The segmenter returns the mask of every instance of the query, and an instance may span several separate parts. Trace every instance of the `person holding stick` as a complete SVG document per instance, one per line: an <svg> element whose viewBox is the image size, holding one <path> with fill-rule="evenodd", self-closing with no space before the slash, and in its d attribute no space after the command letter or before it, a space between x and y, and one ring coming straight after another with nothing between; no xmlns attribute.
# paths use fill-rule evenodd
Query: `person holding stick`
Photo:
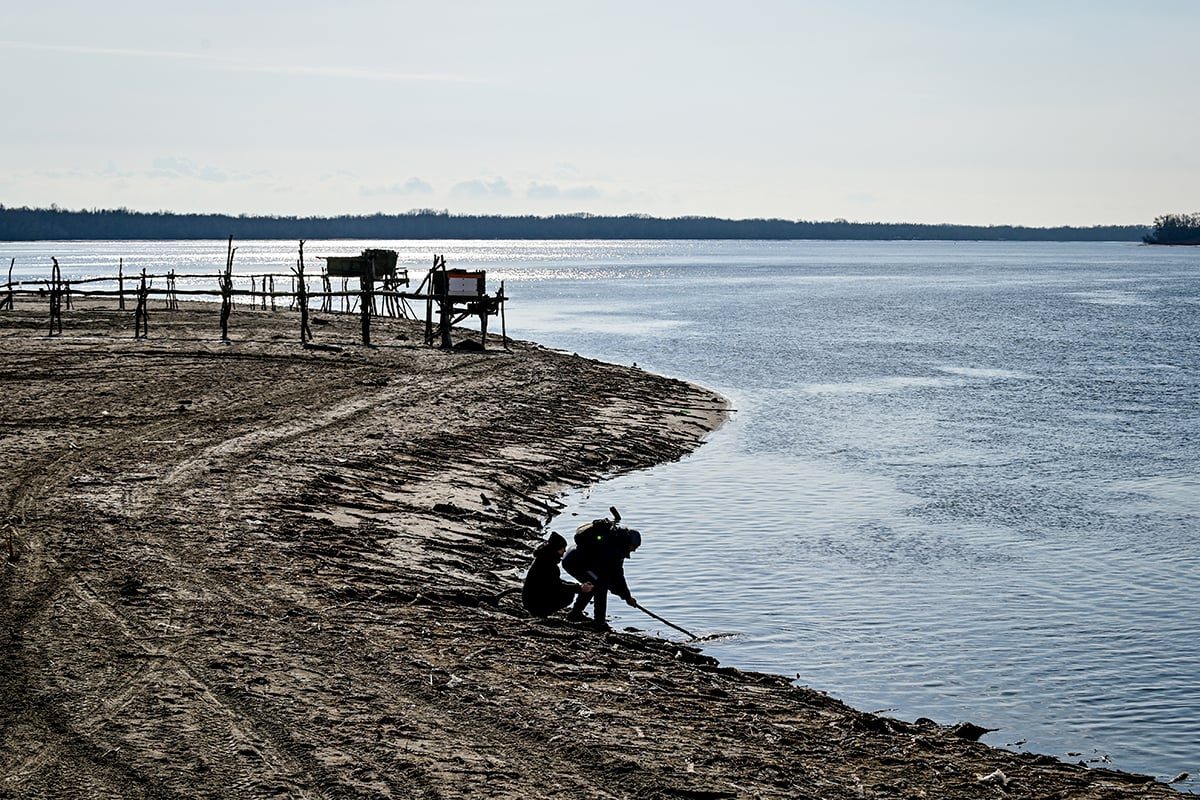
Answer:
<svg viewBox="0 0 1200 800"><path fill-rule="evenodd" d="M611 630L606 620L607 596L610 591L620 597L630 606L637 607L637 602L630 592L624 573L624 560L632 556L642 542L638 530L622 527L607 519L601 519L580 527L575 536L576 546L566 552L562 565L567 572L581 582L591 582L592 592L581 591L567 617L570 621L582 621L586 619L583 612L589 602L594 602L594 617L590 626L597 631Z"/></svg>

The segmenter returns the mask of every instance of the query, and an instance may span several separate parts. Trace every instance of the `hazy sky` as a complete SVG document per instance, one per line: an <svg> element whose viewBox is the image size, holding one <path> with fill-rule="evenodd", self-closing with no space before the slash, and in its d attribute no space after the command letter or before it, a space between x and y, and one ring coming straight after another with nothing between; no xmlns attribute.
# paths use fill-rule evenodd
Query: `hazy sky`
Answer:
<svg viewBox="0 0 1200 800"><path fill-rule="evenodd" d="M246 213L333 214L435 208L458 212L549 213L574 211L932 222L1054 224L1146 223L1163 211L1200 211L1200 4L1197 0L917 2L651 2L256 2L72 2L4 0L0 31L0 204Z"/></svg>

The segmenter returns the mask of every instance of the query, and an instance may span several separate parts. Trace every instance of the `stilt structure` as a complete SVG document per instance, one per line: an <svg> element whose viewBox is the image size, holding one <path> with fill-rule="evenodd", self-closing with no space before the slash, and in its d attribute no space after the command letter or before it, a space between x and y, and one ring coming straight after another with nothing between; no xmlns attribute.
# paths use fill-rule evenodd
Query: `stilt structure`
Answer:
<svg viewBox="0 0 1200 800"><path fill-rule="evenodd" d="M481 334L480 349L486 349L488 318L500 314L503 323L503 308L506 298L502 289L493 296L486 295L486 273L482 271L454 270L447 269L444 256L435 256L433 266L421 287L427 287L426 304L426 345L432 345L436 342L442 348L454 347L451 332L453 326L471 316L479 317ZM436 329L434 324L435 306L437 319ZM503 338L507 348L506 330Z"/></svg>
<svg viewBox="0 0 1200 800"><path fill-rule="evenodd" d="M495 295L487 295L485 272L447 269L445 257L439 254L416 292L404 291L409 285L408 270L397 269L398 253L392 250L368 249L357 255L325 256L326 268L320 273L322 291L310 291L302 240L298 259L291 271L234 275L233 266L237 249L229 237L224 269L218 272L181 274L174 269L151 275L144 268L126 278L122 258L115 274L64 280L56 258L49 278L12 281L15 259L10 260L8 282L0 286L0 310L15 309L17 298L30 298L40 305L49 299L49 336L61 335L64 306L70 310L75 292L85 299L112 298L124 310L127 292L135 302L135 338L148 337L149 298L163 299L166 311L180 311L179 295L218 302L221 340L230 342L230 320L237 297L243 298L251 310L276 310L277 297L288 298L288 306L300 309L300 341L307 345L314 339L310 325L311 313L319 296L321 311L340 315L358 314L363 345L372 345L372 319L377 316L421 320L413 305L425 301L425 344L453 348L453 326L472 316L480 318L481 342L463 342L477 349L486 348L490 316L500 316L502 342L508 350L505 311L506 296L503 282ZM276 278L291 278L290 291L276 292ZM341 291L335 291L334 278L341 278ZM216 281L205 286L195 285L200 281Z"/></svg>

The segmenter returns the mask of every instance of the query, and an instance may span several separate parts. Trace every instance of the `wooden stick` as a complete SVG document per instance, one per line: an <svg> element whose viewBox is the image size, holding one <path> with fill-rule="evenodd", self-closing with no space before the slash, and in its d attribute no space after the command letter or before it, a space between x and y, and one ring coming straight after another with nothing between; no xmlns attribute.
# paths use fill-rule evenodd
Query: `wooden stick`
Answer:
<svg viewBox="0 0 1200 800"><path fill-rule="evenodd" d="M634 606L653 618L687 635L693 640L698 639L699 637L682 627L673 623L658 615L639 604L635 602Z"/></svg>
<svg viewBox="0 0 1200 800"><path fill-rule="evenodd" d="M0 304L0 309L7 308L12 311L15 307L15 303L12 285L12 273L15 262L15 257L10 260L10 265L8 271L7 296L4 302Z"/></svg>
<svg viewBox="0 0 1200 800"><path fill-rule="evenodd" d="M504 293L505 283L502 281L499 294L500 310L502 329L502 341L505 350L509 350L509 341L506 332L505 305L506 297Z"/></svg>
<svg viewBox="0 0 1200 800"><path fill-rule="evenodd" d="M149 287L145 270L143 268L139 286L136 292L137 302L135 313L135 339L148 338L148 307Z"/></svg>
<svg viewBox="0 0 1200 800"><path fill-rule="evenodd" d="M362 342L364 346L370 346L370 322L374 305L373 291L375 274L374 269L374 257L372 256L368 262L365 274L359 277L361 296L360 307L361 311L360 318L361 322Z"/></svg>
<svg viewBox="0 0 1200 800"><path fill-rule="evenodd" d="M232 267L236 248L232 246L233 236L229 235L227 257L225 272L219 280L219 286L221 291L222 303L220 315L221 333L222 342L229 342L228 333L228 323L232 308Z"/></svg>
<svg viewBox="0 0 1200 800"><path fill-rule="evenodd" d="M309 325L309 316L307 286L304 276L304 268L303 249L305 241L300 239L298 265L296 276L297 282L297 298L301 314L300 337L302 345L312 340L312 334Z"/></svg>
<svg viewBox="0 0 1200 800"><path fill-rule="evenodd" d="M61 293L61 271L56 258L52 257L52 272L49 292L50 318L48 336L54 336L57 326L57 333L62 334L61 307L62 298Z"/></svg>

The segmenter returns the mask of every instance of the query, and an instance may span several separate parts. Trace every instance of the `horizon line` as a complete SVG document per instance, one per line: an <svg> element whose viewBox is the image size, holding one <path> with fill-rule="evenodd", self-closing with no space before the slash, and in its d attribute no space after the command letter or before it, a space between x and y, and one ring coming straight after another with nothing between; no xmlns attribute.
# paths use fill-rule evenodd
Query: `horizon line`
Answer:
<svg viewBox="0 0 1200 800"><path fill-rule="evenodd" d="M0 201L0 211L21 211L77 214L116 213L151 216L162 215L182 217L209 216L255 220L327 220L381 217L411 217L430 216L452 218L533 219L546 221L561 218L588 219L636 219L662 222L696 220L737 223L748 222L775 222L791 224L804 224L981 228L1010 228L1034 230L1116 228L1152 228L1154 223L1113 223L1034 225L1015 223L983 223L852 220L840 217L828 219L812 219L769 216L735 218L703 214L686 214L675 216L659 216L639 212L603 213L581 211L546 214L522 213L513 214L472 212L452 212L448 209L416 208L400 211L349 212L338 214L302 214L254 213L219 211L175 211L164 209L148 211L123 207L103 208L99 207L71 209L52 204L48 207L11 206Z"/></svg>

